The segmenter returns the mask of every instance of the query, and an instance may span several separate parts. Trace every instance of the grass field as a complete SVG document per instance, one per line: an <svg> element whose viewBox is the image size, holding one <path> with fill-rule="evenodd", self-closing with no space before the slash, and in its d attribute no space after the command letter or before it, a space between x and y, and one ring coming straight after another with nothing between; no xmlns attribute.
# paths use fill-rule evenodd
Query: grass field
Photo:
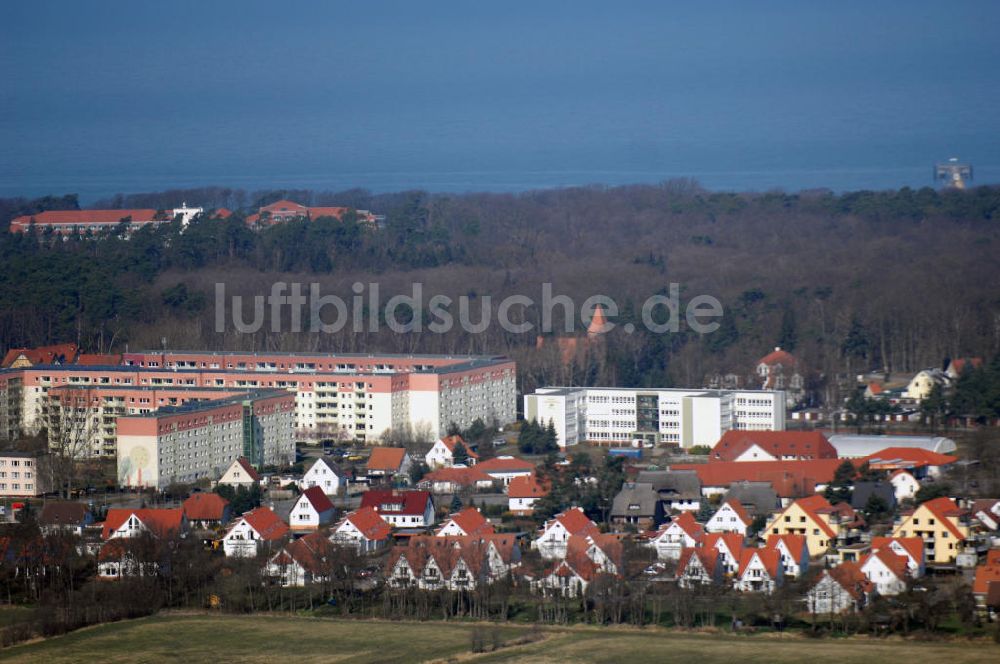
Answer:
<svg viewBox="0 0 1000 664"><path fill-rule="evenodd" d="M897 640L875 641L864 639L809 640L798 637L740 637L584 627L543 629L541 641L509 646L495 652L475 655L471 652L473 632L478 629L490 644L494 627L455 623L402 623L349 621L275 616L261 617L174 615L98 626L60 637L0 651L0 660L7 662L134 662L187 661L221 658L227 661L262 662L281 660L304 662L388 663L440 661L513 662L699 662L808 662L812 664L891 661L942 661L950 664L1000 661L1000 647L991 643L925 643ZM529 627L499 626L496 635L507 642L532 635Z"/></svg>

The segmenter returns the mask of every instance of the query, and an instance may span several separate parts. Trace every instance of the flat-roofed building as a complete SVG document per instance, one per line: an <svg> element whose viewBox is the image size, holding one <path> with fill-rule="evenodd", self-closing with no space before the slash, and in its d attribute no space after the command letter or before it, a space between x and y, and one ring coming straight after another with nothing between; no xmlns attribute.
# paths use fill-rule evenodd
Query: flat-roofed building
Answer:
<svg viewBox="0 0 1000 664"><path fill-rule="evenodd" d="M91 385L66 385L50 389L45 407L46 427L50 449L63 455L79 458L112 457L117 453L117 426L119 417L148 415L161 408L183 406L190 403L208 402L245 394L247 390L205 387L170 387Z"/></svg>
<svg viewBox="0 0 1000 664"><path fill-rule="evenodd" d="M556 429L558 445L564 447L587 441L606 445L627 444L639 439L644 442L674 444L686 449L696 445L714 445L725 432L731 430L783 430L785 426L785 397L781 391L755 390L708 390L612 388L590 387L546 387L524 397L524 416L546 425L551 421Z"/></svg>
<svg viewBox="0 0 1000 664"><path fill-rule="evenodd" d="M4 392L20 398L16 410L17 427L31 434L50 427L50 409L63 392L81 395L64 388L99 388L107 390L128 388L239 391L258 389L287 390L295 395L295 431L299 440L338 438L374 444L389 430L420 434L429 442L445 434L450 423L466 429L477 419L502 425L516 419L516 363L503 356L469 356L182 352L125 353L120 366L40 365L0 371L0 376L18 378L18 387ZM104 419L134 412L112 412L128 406L109 391L99 395L119 402L102 406L92 426L105 425ZM149 396L143 404L151 410L164 405L177 405L169 397ZM104 431L103 442L96 447L103 455L112 451L113 431Z"/></svg>
<svg viewBox="0 0 1000 664"><path fill-rule="evenodd" d="M0 451L0 496L9 497L35 497L43 495L54 490L49 455L45 453L14 451Z"/></svg>
<svg viewBox="0 0 1000 664"><path fill-rule="evenodd" d="M23 377L19 372L10 370L0 370L0 440L8 440L16 438L20 434L22 420L21 413L23 398Z"/></svg>
<svg viewBox="0 0 1000 664"><path fill-rule="evenodd" d="M283 391L261 390L218 400L188 403L182 406L167 406L148 414L119 417L117 439L118 481L121 486L164 489L173 482L189 483L204 479L216 479L236 458L245 457L254 467L294 462L294 395Z"/></svg>

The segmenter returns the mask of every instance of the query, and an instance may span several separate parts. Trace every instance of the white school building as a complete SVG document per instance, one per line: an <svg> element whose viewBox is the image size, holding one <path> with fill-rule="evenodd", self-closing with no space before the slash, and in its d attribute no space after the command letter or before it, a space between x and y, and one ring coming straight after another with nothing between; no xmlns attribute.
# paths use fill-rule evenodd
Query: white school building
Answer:
<svg viewBox="0 0 1000 664"><path fill-rule="evenodd" d="M589 387L546 387L524 397L524 416L526 420L534 419L543 424L554 423L560 447L572 446L585 441L611 445L629 444L633 441L671 444L686 448L698 445L714 445L726 430L785 430L785 396L783 391L755 390L655 389Z"/></svg>

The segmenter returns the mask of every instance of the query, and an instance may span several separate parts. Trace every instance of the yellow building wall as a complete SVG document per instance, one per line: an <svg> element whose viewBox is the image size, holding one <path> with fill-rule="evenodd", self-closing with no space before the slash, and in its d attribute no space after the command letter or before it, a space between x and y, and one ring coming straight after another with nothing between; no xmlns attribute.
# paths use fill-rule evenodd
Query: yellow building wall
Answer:
<svg viewBox="0 0 1000 664"><path fill-rule="evenodd" d="M803 535L806 539L809 556L814 557L821 555L831 546L830 539L819 523L796 503L794 503L777 515L767 526L766 534L796 534Z"/></svg>
<svg viewBox="0 0 1000 664"><path fill-rule="evenodd" d="M963 540L956 538L946 525L930 510L922 505L915 510L913 514L906 517L893 531L893 537L908 537L918 536L924 540L927 553L926 562L936 564L949 564L953 562L960 551L960 547ZM948 519L966 539L969 535L969 528L959 524L957 519ZM927 547L932 541L934 546L933 552Z"/></svg>

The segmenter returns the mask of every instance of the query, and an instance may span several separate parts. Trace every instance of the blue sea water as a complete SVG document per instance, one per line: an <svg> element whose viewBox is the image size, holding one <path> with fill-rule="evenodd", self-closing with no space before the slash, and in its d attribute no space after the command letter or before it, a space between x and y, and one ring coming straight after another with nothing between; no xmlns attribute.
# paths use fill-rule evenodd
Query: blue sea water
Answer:
<svg viewBox="0 0 1000 664"><path fill-rule="evenodd" d="M741 190L828 188L839 190L930 185L932 164L955 155L974 164L977 184L1000 182L1000 2L621 2L300 2L76 2L0 3L0 196L79 193L84 202L115 193L210 185L389 191L419 187L435 191L510 191L574 185L644 183L691 176L710 189Z"/></svg>

